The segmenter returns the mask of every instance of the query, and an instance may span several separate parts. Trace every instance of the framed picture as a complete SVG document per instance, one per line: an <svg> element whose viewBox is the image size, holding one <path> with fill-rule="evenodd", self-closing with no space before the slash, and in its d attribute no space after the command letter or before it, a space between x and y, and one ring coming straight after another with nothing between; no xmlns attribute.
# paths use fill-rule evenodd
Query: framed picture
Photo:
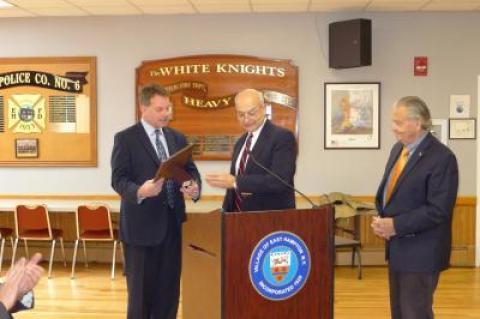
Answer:
<svg viewBox="0 0 480 319"><path fill-rule="evenodd" d="M461 118L462 119L449 119L449 139L476 139L476 122L474 118L469 118L465 119Z"/></svg>
<svg viewBox="0 0 480 319"><path fill-rule="evenodd" d="M379 149L380 145L380 132L379 128L380 114L380 82L372 83L325 83L324 89L325 97L324 105L325 107L325 149Z"/></svg>
<svg viewBox="0 0 480 319"><path fill-rule="evenodd" d="M447 145L448 138L447 135L447 131L448 123L446 119L432 119L432 127L430 131L432 135L436 137L439 141L445 145Z"/></svg>
<svg viewBox="0 0 480 319"><path fill-rule="evenodd" d="M34 138L28 138L22 139L18 138L16 139L15 140L15 152L16 158L37 158L39 154L38 153L38 139Z"/></svg>
<svg viewBox="0 0 480 319"><path fill-rule="evenodd" d="M470 116L470 105L471 100L470 95L450 95L450 118L469 118Z"/></svg>

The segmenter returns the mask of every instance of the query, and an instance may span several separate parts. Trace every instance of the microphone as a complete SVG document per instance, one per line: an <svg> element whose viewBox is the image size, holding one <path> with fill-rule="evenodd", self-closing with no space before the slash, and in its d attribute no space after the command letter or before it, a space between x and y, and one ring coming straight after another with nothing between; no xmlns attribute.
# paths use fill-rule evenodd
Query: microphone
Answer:
<svg viewBox="0 0 480 319"><path fill-rule="evenodd" d="M254 163L276 179L284 185L286 186L300 195L315 209L320 207L317 205L307 196L302 192L289 183L287 182L281 177L260 163L253 155L250 149L246 148L245 148L247 153L249 157ZM328 195L324 194L326 197L329 204L330 202Z"/></svg>

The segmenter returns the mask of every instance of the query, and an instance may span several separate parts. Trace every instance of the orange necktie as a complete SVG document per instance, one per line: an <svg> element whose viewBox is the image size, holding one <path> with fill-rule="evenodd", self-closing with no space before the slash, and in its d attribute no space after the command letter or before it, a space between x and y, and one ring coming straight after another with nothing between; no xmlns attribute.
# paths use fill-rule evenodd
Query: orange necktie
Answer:
<svg viewBox="0 0 480 319"><path fill-rule="evenodd" d="M408 149L404 146L400 155L392 171L389 182L387 186L386 197L386 204L389 201L393 190L407 162L408 157L409 153Z"/></svg>

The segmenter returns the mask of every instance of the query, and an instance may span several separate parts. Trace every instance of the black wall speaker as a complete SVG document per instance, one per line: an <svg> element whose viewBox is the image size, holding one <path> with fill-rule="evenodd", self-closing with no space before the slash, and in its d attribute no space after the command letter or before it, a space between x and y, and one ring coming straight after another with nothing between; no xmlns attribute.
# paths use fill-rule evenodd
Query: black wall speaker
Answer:
<svg viewBox="0 0 480 319"><path fill-rule="evenodd" d="M339 69L366 66L371 65L371 20L365 19L356 19L354 20L340 21L329 24L329 67Z"/></svg>

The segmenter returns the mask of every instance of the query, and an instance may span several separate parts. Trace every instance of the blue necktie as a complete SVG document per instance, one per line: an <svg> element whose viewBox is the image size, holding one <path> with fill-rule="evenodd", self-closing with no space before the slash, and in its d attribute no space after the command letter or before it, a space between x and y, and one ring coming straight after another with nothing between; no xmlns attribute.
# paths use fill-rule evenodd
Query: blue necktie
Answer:
<svg viewBox="0 0 480 319"><path fill-rule="evenodd" d="M156 129L155 132L155 143L159 160L162 162L166 161L168 159L166 151L163 144L160 139L160 135L163 133L158 129ZM173 208L174 206L175 199L174 194L175 193L174 186L175 188L174 182L172 179L168 179L165 181L165 185L167 193L167 202L170 208Z"/></svg>

